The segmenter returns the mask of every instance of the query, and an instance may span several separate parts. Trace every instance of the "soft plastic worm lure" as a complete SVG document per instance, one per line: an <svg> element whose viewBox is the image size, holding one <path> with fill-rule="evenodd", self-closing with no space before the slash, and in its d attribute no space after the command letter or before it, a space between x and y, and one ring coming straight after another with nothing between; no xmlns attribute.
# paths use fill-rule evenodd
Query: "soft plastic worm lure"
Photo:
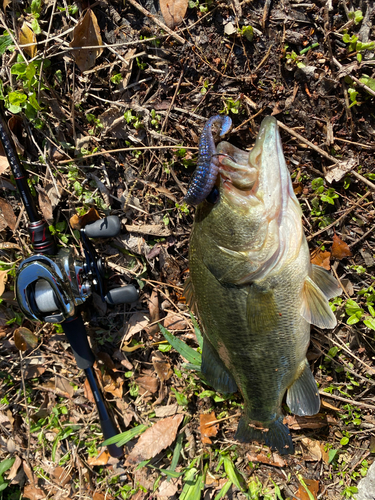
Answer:
<svg viewBox="0 0 375 500"><path fill-rule="evenodd" d="M216 154L216 149L212 129L214 124L220 125L220 129L219 136L222 137L229 131L232 125L232 119L228 116L223 116L217 115L212 117L206 122L199 140L199 154L197 163L197 167L190 182L187 193L184 200L187 204L193 205L197 205L204 201L214 187L218 173L220 160Z"/></svg>

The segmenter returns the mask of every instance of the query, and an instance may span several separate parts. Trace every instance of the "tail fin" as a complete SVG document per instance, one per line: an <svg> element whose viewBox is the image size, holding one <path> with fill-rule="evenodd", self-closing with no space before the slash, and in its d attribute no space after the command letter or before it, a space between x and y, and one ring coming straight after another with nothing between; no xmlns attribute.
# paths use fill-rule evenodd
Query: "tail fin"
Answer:
<svg viewBox="0 0 375 500"><path fill-rule="evenodd" d="M240 419L235 437L238 440L242 442L249 442L253 441L262 442L271 448L276 449L281 454L294 454L294 449L291 435L287 426L283 423L283 419L281 416L270 422L264 422L264 429L253 424L254 421L250 420L248 416L244 415Z"/></svg>

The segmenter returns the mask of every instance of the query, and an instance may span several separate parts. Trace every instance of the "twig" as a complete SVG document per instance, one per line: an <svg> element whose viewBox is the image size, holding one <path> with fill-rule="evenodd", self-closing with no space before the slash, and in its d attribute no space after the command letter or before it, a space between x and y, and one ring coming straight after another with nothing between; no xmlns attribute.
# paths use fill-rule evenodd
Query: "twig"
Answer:
<svg viewBox="0 0 375 500"><path fill-rule="evenodd" d="M170 35L182 44L185 44L185 39L180 36L174 32L163 23L137 2L134 0L128 0L129 3L138 10L142 13Z"/></svg>
<svg viewBox="0 0 375 500"><path fill-rule="evenodd" d="M182 69L180 75L179 80L176 86L176 88L166 115L164 119L163 123L161 127L160 133L162 134L166 125L167 124L170 112L174 104L178 91L179 91L183 75L184 75L184 69Z"/></svg>
<svg viewBox="0 0 375 500"><path fill-rule="evenodd" d="M375 410L375 406L364 403L357 402L357 401L341 397L342 396L338 396L322 391L318 391L321 396L330 398L343 402L351 404L355 406L363 407L368 409Z"/></svg>
<svg viewBox="0 0 375 500"><path fill-rule="evenodd" d="M73 161L76 162L80 161L94 157L113 153L129 151L148 150L172 149L180 149L197 150L199 147L188 147L181 145L178 146L174 145L166 145L164 146L146 146L138 147L122 148L104 151L83 156L79 158L72 160L63 160L59 162L60 165L69 163Z"/></svg>
<svg viewBox="0 0 375 500"><path fill-rule="evenodd" d="M355 241L350 244L349 247L351 248L358 244L359 243L364 239L370 234L374 231L375 227L375 226L371 226L373 227L370 229L359 238Z"/></svg>
<svg viewBox="0 0 375 500"><path fill-rule="evenodd" d="M368 86L360 81L359 79L352 75L350 75L350 78L355 81L358 85L364 89L373 96L375 96L375 91L373 90ZM339 69L343 68L343 67L339 61L334 57L333 56L333 61L335 64Z"/></svg>

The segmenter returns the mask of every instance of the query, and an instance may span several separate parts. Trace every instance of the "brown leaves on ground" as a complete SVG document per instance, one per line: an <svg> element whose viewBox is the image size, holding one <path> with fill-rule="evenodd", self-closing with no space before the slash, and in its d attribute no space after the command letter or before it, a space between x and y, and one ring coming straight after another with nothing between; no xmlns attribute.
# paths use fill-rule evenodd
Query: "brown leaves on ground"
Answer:
<svg viewBox="0 0 375 500"><path fill-rule="evenodd" d="M187 10L188 4L188 0L160 0L159 2L161 11L166 25L170 28L173 29L180 24L183 20Z"/></svg>
<svg viewBox="0 0 375 500"><path fill-rule="evenodd" d="M330 424L336 422L334 418L329 415L326 415L322 413L319 413L313 416L308 416L302 417L294 415L288 415L284 417L283 421L289 428L293 430L310 429L317 429L322 428Z"/></svg>
<svg viewBox="0 0 375 500"><path fill-rule="evenodd" d="M20 327L14 331L14 341L16 346L18 350L22 351L26 351L28 348L33 349L37 348L38 343L38 339L35 334L31 332L28 328L24 327Z"/></svg>
<svg viewBox="0 0 375 500"><path fill-rule="evenodd" d="M88 212L81 216L77 214L73 215L70 219L69 223L73 230L79 230L83 228L87 225L92 223L100 219L100 216L96 209L92 207Z"/></svg>
<svg viewBox="0 0 375 500"><path fill-rule="evenodd" d="M12 231L14 230L16 225L17 219L11 206L8 202L1 198L0 199L0 208L2 215L2 216L6 223Z"/></svg>
<svg viewBox="0 0 375 500"><path fill-rule="evenodd" d="M157 351L152 355L152 360L153 366L157 375L162 382L166 381L167 380L173 375L173 371L170 364L164 357L161 352Z"/></svg>
<svg viewBox="0 0 375 500"><path fill-rule="evenodd" d="M301 483L298 490L295 496L300 500L311 500L311 495L310 497L309 493L314 496L312 497L316 500L319 490L319 485L320 485L319 481L305 478L304 477L303 481L310 492L308 493L305 488Z"/></svg>
<svg viewBox="0 0 375 500"><path fill-rule="evenodd" d="M26 499L33 500L43 500L47 497L46 496L45 492L41 489L33 485L30 484L24 487L22 498L26 500Z"/></svg>
<svg viewBox="0 0 375 500"><path fill-rule="evenodd" d="M306 452L303 457L305 461L318 461L322 460L326 463L328 463L328 453L325 449L325 444L317 440L311 439L306 437L301 439L301 442Z"/></svg>
<svg viewBox="0 0 375 500"><path fill-rule="evenodd" d="M87 461L90 466L100 466L107 465L108 461L110 457L109 452L105 449L101 449L96 457L89 457Z"/></svg>
<svg viewBox="0 0 375 500"><path fill-rule="evenodd" d="M95 15L90 8L79 20L73 31L73 39L69 45L72 47L96 47L98 48L82 49L72 52L73 56L77 65L82 72L91 69L95 64L95 60L101 55L103 50L101 47L103 44L99 26Z"/></svg>
<svg viewBox="0 0 375 500"><path fill-rule="evenodd" d="M184 330L188 328L188 323L187 321L182 315L174 313L168 313L163 323L165 328L169 330Z"/></svg>
<svg viewBox="0 0 375 500"><path fill-rule="evenodd" d="M330 261L331 253L327 251L323 251L318 248L311 253L311 263L319 266L322 267L327 270L330 270Z"/></svg>
<svg viewBox="0 0 375 500"><path fill-rule="evenodd" d="M160 420L142 434L137 443L129 455L126 460L125 465L136 465L144 460L152 458L172 444L176 437L178 428L182 421L184 415L178 414L177 415Z"/></svg>
<svg viewBox="0 0 375 500"><path fill-rule="evenodd" d="M215 437L219 429L219 426L217 422L216 416L214 411L208 414L200 414L200 427L201 439L202 443L207 444L212 444L210 437Z"/></svg>
<svg viewBox="0 0 375 500"><path fill-rule="evenodd" d="M272 453L267 453L260 451L262 452L252 453L247 453L247 459L252 462L258 462L269 465L277 467L285 467L286 463L281 456L277 453L276 452Z"/></svg>
<svg viewBox="0 0 375 500"><path fill-rule="evenodd" d="M331 257L340 260L346 257L351 257L352 253L349 247L343 240L339 238L336 233L334 233L333 240L333 242L331 250Z"/></svg>

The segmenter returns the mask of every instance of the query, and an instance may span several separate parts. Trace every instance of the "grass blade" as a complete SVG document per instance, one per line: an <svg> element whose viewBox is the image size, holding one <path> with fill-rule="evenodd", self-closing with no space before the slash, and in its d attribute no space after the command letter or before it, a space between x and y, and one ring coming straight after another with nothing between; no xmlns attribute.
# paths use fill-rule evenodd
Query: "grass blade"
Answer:
<svg viewBox="0 0 375 500"><path fill-rule="evenodd" d="M175 337L165 328L159 323L160 330L166 339L179 354L186 359L193 365L201 365L201 354L194 349L188 346L186 343Z"/></svg>
<svg viewBox="0 0 375 500"><path fill-rule="evenodd" d="M106 445L115 444L119 447L121 447L129 441L141 434L149 427L147 426L142 424L129 430L123 433L121 433L115 436L104 441L103 445L108 446Z"/></svg>

